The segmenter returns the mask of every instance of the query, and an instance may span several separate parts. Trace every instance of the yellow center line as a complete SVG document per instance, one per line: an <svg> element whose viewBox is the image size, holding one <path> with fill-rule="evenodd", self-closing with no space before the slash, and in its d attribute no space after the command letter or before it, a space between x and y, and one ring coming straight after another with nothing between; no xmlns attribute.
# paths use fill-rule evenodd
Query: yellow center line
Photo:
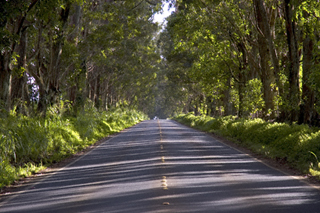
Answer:
<svg viewBox="0 0 320 213"><path fill-rule="evenodd" d="M161 186L163 190L168 190L168 186L166 176L162 176L161 182ZM159 130L160 138L160 142L161 144L160 147L162 153L164 149L164 146L162 144L163 141L162 138L163 140L162 135L162 131L159 120L156 122L158 122ZM165 158L163 155L161 158L162 163L165 163ZM163 202L163 205L169 205L169 202Z"/></svg>
<svg viewBox="0 0 320 213"><path fill-rule="evenodd" d="M162 184L161 185L163 189L163 190L167 190L168 188L166 176L163 176L161 182Z"/></svg>

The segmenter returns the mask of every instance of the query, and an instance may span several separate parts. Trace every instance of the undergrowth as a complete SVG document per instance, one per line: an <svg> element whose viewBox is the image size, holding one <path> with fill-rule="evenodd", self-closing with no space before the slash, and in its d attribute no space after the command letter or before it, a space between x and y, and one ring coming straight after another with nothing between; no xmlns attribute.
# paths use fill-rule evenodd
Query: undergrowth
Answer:
<svg viewBox="0 0 320 213"><path fill-rule="evenodd" d="M301 125L281 123L274 122L274 123L267 122L261 119L238 119L237 117L233 116L214 118L207 116L194 116L192 113L175 116L173 119L186 125L208 132L217 134L228 138L236 143L246 147L257 153L262 154L268 157L288 163L292 167L297 169L306 174L309 174L320 177L320 164L317 157L320 156L320 130L317 128L311 128L306 125Z"/></svg>
<svg viewBox="0 0 320 213"><path fill-rule="evenodd" d="M62 105L58 106L52 106L48 111L46 118L36 117L29 117L13 113L0 115L0 188L9 185L16 180L22 177L26 177L39 171L51 164L59 161L93 144L97 141L111 134L118 132L139 122L146 119L145 115L137 111L123 108L119 108L105 112L98 112L92 105L88 104L81 113L76 116L69 115L63 112L66 107Z"/></svg>

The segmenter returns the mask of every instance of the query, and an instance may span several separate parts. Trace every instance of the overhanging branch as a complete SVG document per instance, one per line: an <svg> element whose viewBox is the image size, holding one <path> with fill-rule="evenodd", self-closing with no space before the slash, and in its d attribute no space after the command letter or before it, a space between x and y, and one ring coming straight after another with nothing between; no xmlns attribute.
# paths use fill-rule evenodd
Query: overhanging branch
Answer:
<svg viewBox="0 0 320 213"><path fill-rule="evenodd" d="M156 6L158 4L153 2L152 1L146 0L145 0L146 2L152 5Z"/></svg>

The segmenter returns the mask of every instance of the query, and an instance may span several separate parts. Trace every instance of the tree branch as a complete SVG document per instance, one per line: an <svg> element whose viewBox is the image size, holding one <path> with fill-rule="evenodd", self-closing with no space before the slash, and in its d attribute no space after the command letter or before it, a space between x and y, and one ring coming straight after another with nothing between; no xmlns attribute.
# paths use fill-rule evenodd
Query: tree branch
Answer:
<svg viewBox="0 0 320 213"><path fill-rule="evenodd" d="M153 2L152 2L148 0L145 0L146 2L152 5L156 6L158 4Z"/></svg>
<svg viewBox="0 0 320 213"><path fill-rule="evenodd" d="M143 0L141 1L131 9L128 11L131 11L135 9L140 5L141 5L141 3L145 0Z"/></svg>

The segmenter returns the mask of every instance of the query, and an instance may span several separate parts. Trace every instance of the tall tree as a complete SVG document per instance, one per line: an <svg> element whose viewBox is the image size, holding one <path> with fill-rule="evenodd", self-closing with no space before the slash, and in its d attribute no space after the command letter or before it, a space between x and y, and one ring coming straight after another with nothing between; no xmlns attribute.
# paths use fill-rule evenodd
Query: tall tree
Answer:
<svg viewBox="0 0 320 213"><path fill-rule="evenodd" d="M11 97L10 90L11 92L12 70L12 64L16 57L18 57L14 53L16 46L22 35L22 31L26 17L33 7L37 4L38 0L31 0L27 1L17 0L7 1L1 3L0 16L1 16L0 23L0 33L1 39L0 46L1 50L0 57L0 100L4 103L6 108L9 109L11 108Z"/></svg>
<svg viewBox="0 0 320 213"><path fill-rule="evenodd" d="M289 85L288 99L289 101L289 113L290 121L292 122L297 120L298 112L298 108L300 100L299 81L299 74L300 60L298 46L297 28L296 23L294 19L294 7L298 7L297 3L292 0L283 0L283 5L284 9L287 37L288 51L288 55L289 61L288 59Z"/></svg>

